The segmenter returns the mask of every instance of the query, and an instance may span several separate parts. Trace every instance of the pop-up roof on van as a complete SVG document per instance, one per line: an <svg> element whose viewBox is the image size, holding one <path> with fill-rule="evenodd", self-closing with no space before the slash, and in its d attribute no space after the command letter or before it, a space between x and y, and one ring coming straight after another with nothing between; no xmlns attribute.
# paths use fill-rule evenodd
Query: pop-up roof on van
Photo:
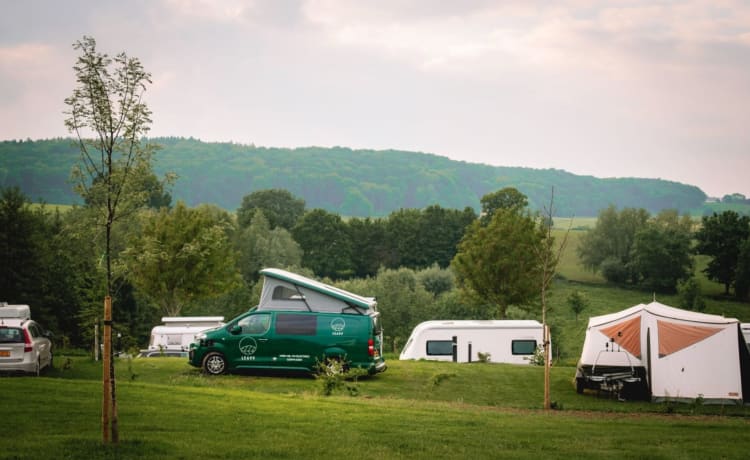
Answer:
<svg viewBox="0 0 750 460"><path fill-rule="evenodd" d="M373 315L377 314L377 303L374 298L361 296L294 273L279 269L268 268L260 271L260 274L264 276L264 282L260 300L257 310L284 310L366 314Z"/></svg>

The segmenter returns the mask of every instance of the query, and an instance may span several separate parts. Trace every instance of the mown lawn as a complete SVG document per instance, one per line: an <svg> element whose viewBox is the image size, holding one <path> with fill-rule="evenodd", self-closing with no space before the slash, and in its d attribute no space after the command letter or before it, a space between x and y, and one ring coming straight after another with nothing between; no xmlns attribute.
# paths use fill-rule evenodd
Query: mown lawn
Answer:
<svg viewBox="0 0 750 460"><path fill-rule="evenodd" d="M0 434L0 458L363 458L615 458L745 458L750 447L750 412L747 407L730 407L622 402L592 394L577 395L572 385L573 367L555 367L552 374L552 397L559 410L542 411L542 368L530 366L423 362L401 362L390 358L388 372L356 383L357 397L344 390L330 397L320 395L320 382L307 375L234 375L207 378L178 358L118 360L118 393L121 442L117 447L102 447L100 425L100 364L85 358L60 358L58 367L40 378L16 377L0 378Z"/></svg>

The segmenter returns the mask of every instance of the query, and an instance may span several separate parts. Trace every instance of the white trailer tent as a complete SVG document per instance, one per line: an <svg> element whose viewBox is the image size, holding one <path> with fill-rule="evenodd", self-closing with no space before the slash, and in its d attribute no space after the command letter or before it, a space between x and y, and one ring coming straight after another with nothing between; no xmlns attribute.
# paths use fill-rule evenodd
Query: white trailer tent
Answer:
<svg viewBox="0 0 750 460"><path fill-rule="evenodd" d="M653 302L647 305L641 304L616 313L590 318L576 376L577 390L582 393L585 388L613 391L628 399L640 397L654 401L671 400L694 400L701 397L706 403L742 402L744 394L750 394L750 355L743 342L739 322L735 319L683 310Z"/></svg>
<svg viewBox="0 0 750 460"><path fill-rule="evenodd" d="M529 363L537 349L543 343L543 325L537 321L529 320L444 320L445 321L424 321L415 327L400 355L400 360L419 359L446 361L453 361L453 337L456 337L456 362L479 362L479 353L489 354L489 363L513 363L520 364Z"/></svg>
<svg viewBox="0 0 750 460"><path fill-rule="evenodd" d="M190 345L194 340L197 334L216 327L223 325L224 316L194 316L192 317L162 317L163 325L155 326L152 330L149 344L147 350L141 350L140 355L145 357L167 355L176 356L180 356L187 353Z"/></svg>
<svg viewBox="0 0 750 460"><path fill-rule="evenodd" d="M373 298L360 296L297 274L279 269L267 268L260 271L264 279L258 310L312 311L319 312L362 314L377 316L377 301Z"/></svg>

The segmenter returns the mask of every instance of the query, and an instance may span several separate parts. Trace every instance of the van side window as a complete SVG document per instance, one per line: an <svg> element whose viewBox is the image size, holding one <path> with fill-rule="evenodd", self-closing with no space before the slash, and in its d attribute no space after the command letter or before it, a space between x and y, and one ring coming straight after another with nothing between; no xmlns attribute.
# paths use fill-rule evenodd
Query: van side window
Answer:
<svg viewBox="0 0 750 460"><path fill-rule="evenodd" d="M537 348L537 344L536 340L512 340L512 355L533 355Z"/></svg>
<svg viewBox="0 0 750 460"><path fill-rule="evenodd" d="M304 300L304 296L297 291L288 287L279 285L274 288L272 295L272 300Z"/></svg>
<svg viewBox="0 0 750 460"><path fill-rule="evenodd" d="M426 351L427 355L432 356L452 356L453 342L450 340L433 340L426 342Z"/></svg>
<svg viewBox="0 0 750 460"><path fill-rule="evenodd" d="M263 334L269 329L270 323L270 314L256 314L245 317L237 323L242 329L242 334Z"/></svg>
<svg viewBox="0 0 750 460"><path fill-rule="evenodd" d="M275 329L276 334L285 335L301 335L312 336L316 335L317 321L317 317L313 315L287 314L277 314L276 318Z"/></svg>

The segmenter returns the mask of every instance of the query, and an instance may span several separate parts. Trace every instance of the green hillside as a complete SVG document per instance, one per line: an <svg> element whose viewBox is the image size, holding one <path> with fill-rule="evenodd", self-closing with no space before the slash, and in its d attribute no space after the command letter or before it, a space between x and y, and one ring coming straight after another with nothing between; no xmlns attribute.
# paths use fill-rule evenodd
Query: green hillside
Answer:
<svg viewBox="0 0 750 460"><path fill-rule="evenodd" d="M243 196L260 189L283 188L304 199L308 209L321 208L346 216L383 216L402 208L423 208L434 203L446 208L462 209L468 206L478 210L480 198L486 193L511 186L528 196L531 208L538 209L548 202L551 188L555 187L555 206L558 216L593 216L612 203L619 207L641 207L653 212L673 207L683 212L700 211L706 198L705 193L695 186L655 179L617 178L601 179L590 176L578 176L562 170L500 167L462 162L431 154L389 150L382 151L311 147L291 149L258 147L228 143L206 143L195 139L173 138L156 138L150 140L162 147L157 155L155 168L158 173L175 172L179 177L172 191L173 197L192 206L202 203L213 203L231 211L238 208ZM71 168L78 160L78 147L69 138L33 141L0 141L0 187L19 186L31 200L70 205L79 201L68 181Z"/></svg>

